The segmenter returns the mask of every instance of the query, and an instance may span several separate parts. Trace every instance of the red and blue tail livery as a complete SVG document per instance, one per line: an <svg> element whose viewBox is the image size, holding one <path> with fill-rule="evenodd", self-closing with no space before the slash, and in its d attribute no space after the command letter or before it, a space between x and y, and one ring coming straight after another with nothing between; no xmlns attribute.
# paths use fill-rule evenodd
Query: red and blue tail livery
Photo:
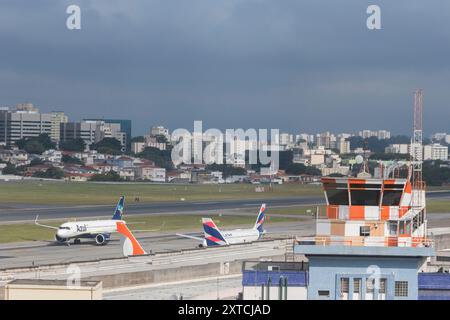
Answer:
<svg viewBox="0 0 450 320"><path fill-rule="evenodd" d="M206 243L207 246L217 246L224 245L228 244L224 237L212 219L208 218L202 218L202 221Z"/></svg>
<svg viewBox="0 0 450 320"><path fill-rule="evenodd" d="M256 222L255 221L254 229L259 230L257 231L261 234L265 234L264 233L263 225L265 220L265 216L266 204L262 204L259 211Z"/></svg>
<svg viewBox="0 0 450 320"><path fill-rule="evenodd" d="M203 242L198 246L202 247L226 245L248 243L256 241L262 238L263 234L267 232L262 228L265 221L265 213L266 205L262 204L258 213L256 221L253 227L248 229L237 229L220 231L211 218L203 218L202 220L204 232L204 238L200 238L196 236L192 235L176 234L179 236Z"/></svg>

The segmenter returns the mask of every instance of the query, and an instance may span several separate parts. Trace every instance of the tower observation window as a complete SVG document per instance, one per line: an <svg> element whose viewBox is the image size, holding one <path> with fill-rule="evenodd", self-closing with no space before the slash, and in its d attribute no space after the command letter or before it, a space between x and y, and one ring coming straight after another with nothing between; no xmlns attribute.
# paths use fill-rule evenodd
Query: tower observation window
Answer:
<svg viewBox="0 0 450 320"><path fill-rule="evenodd" d="M380 198L381 190L352 190L350 191L351 195L351 205L370 206L378 206L380 201Z"/></svg>
<svg viewBox="0 0 450 320"><path fill-rule="evenodd" d="M349 203L348 194L348 190L346 189L330 189L326 191L329 204L334 205L348 205Z"/></svg>
<svg viewBox="0 0 450 320"><path fill-rule="evenodd" d="M401 198L403 191L401 190L384 190L383 194L383 198L382 205L385 206L399 206Z"/></svg>

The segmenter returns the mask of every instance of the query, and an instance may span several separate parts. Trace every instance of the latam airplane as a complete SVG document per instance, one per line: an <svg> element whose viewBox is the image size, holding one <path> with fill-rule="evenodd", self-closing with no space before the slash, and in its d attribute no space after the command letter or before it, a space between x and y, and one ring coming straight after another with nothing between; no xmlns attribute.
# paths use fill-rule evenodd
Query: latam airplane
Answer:
<svg viewBox="0 0 450 320"><path fill-rule="evenodd" d="M196 240L203 242L198 246L201 247L216 246L251 242L259 240L265 232L263 226L265 219L265 211L266 205L262 204L253 228L249 229L238 229L221 232L212 219L208 218L202 218L202 222L204 231L204 238L197 237L183 234L176 234L179 236Z"/></svg>
<svg viewBox="0 0 450 320"><path fill-rule="evenodd" d="M81 242L81 238L95 239L96 245L105 245L110 239L111 233L118 232L119 221L122 225L126 225L125 221L122 220L122 216L124 207L124 196L121 196L118 202L113 215L111 219L107 220L97 220L73 222L67 222L58 227L55 227L38 223L38 217L36 215L35 224L39 226L54 229L56 230L55 239L58 243L63 243L69 245L70 240L74 238L74 244L78 244Z"/></svg>

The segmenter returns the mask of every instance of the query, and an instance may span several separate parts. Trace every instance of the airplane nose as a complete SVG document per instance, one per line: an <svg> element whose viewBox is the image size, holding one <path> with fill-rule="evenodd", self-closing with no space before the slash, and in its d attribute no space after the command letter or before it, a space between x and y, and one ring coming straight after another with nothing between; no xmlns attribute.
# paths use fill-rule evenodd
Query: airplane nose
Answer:
<svg viewBox="0 0 450 320"><path fill-rule="evenodd" d="M65 238L66 235L65 234L64 230L57 230L56 235L60 238Z"/></svg>

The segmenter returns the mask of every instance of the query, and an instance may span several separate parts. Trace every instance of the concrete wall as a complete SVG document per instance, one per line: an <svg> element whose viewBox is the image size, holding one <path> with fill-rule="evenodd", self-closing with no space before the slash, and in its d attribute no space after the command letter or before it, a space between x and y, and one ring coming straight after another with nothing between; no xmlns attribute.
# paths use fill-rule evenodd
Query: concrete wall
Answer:
<svg viewBox="0 0 450 320"><path fill-rule="evenodd" d="M212 263L200 266L185 266L174 268L128 273L123 273L100 276L95 276L82 279L85 280L94 280L103 281L103 288L113 288L124 287L147 284L156 283L173 282L183 280L195 279L205 277L218 276L228 274L237 274L241 272L242 262L238 261L228 263L230 267L225 267L220 263ZM224 269L228 269L228 273L220 272Z"/></svg>
<svg viewBox="0 0 450 320"><path fill-rule="evenodd" d="M103 284L103 288L107 289L157 283L174 282L183 280L187 280L225 275L240 274L242 271L242 261L233 261L226 263L221 262L205 264L200 266L196 265L162 269L156 270L138 272L126 273L122 273L84 278L82 280L93 280L102 281ZM277 256L275 257L266 257L275 260L284 258L284 256Z"/></svg>
<svg viewBox="0 0 450 320"><path fill-rule="evenodd" d="M445 234L433 235L432 238L434 242L434 246L436 251L438 251L450 248L450 232L449 234Z"/></svg>

